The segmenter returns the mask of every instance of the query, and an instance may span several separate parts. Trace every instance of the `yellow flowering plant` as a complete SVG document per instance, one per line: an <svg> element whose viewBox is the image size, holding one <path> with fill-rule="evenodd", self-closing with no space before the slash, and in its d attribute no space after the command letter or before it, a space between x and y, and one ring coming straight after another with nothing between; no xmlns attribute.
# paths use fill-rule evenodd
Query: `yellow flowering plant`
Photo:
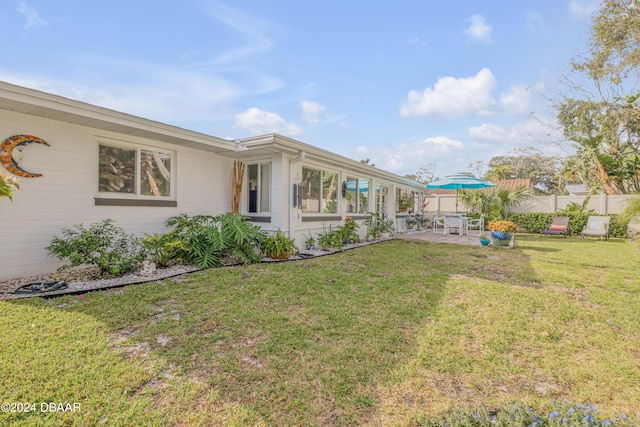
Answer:
<svg viewBox="0 0 640 427"><path fill-rule="evenodd" d="M494 232L507 233L513 233L517 232L517 228L516 224L510 221L502 220L491 220L488 225L488 229Z"/></svg>

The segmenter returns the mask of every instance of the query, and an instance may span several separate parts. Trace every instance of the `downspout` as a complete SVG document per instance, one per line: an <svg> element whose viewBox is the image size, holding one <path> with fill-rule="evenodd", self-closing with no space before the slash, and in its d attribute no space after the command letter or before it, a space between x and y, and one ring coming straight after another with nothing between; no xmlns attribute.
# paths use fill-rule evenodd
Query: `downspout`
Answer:
<svg viewBox="0 0 640 427"><path fill-rule="evenodd" d="M288 182L289 180L288 191L288 228L289 238L293 238L292 227L292 215L294 214L293 209L293 185L292 166L296 163L301 162L306 157L306 153L304 150L300 150L299 155L289 160L288 175ZM297 206L294 208L297 209Z"/></svg>

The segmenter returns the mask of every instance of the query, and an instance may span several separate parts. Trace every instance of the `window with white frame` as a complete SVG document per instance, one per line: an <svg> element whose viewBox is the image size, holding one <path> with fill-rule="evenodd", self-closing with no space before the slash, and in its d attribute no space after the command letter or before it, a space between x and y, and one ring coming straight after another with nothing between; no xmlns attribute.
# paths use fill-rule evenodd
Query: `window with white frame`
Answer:
<svg viewBox="0 0 640 427"><path fill-rule="evenodd" d="M365 213L369 211L369 180L358 178L348 177L346 182L347 184L345 197L347 202L347 213Z"/></svg>
<svg viewBox="0 0 640 427"><path fill-rule="evenodd" d="M248 213L268 213L272 210L270 209L271 187L271 162L264 162L266 163L253 164L247 165L248 195L248 205L247 209Z"/></svg>
<svg viewBox="0 0 640 427"><path fill-rule="evenodd" d="M338 201L337 195L338 177L337 173L324 170L319 170L303 167L302 196L302 209L303 213L337 213L338 209L337 205Z"/></svg>
<svg viewBox="0 0 640 427"><path fill-rule="evenodd" d="M168 150L155 150L148 148L129 146L119 146L100 143L98 150L99 157L98 162L98 187L100 193L139 196L155 198L174 198L171 172L174 167L175 153Z"/></svg>

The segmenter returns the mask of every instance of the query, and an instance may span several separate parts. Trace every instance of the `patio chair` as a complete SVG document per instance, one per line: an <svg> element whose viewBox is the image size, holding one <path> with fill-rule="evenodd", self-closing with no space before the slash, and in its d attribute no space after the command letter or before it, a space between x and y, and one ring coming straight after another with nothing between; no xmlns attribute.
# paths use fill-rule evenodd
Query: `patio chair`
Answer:
<svg viewBox="0 0 640 427"><path fill-rule="evenodd" d="M444 228L443 233L444 235L449 234L453 234L453 230L457 230L457 232L460 236L464 234L464 228L462 220L459 215L446 215L444 219Z"/></svg>
<svg viewBox="0 0 640 427"><path fill-rule="evenodd" d="M473 230L477 230L478 232L478 236L483 234L484 232L484 214L483 214L477 219L471 219L467 220L467 226L466 226L468 235L472 235L471 231Z"/></svg>
<svg viewBox="0 0 640 427"><path fill-rule="evenodd" d="M432 224L432 229L433 233L437 233L439 228L444 229L444 217L435 216L433 219Z"/></svg>
<svg viewBox="0 0 640 427"><path fill-rule="evenodd" d="M540 235L563 235L566 237L568 236L569 228L569 216L555 216L552 223L547 229L540 231Z"/></svg>
<svg viewBox="0 0 640 427"><path fill-rule="evenodd" d="M581 234L581 238L588 237L588 236L595 237L600 237L600 241L604 238L609 239L609 234L610 216L589 216L586 226L583 230Z"/></svg>

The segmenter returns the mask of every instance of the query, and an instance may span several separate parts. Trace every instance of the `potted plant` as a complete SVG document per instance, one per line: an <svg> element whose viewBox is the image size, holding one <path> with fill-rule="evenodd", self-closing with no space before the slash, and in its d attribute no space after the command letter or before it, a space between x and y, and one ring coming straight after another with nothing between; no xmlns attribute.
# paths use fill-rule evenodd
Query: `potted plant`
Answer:
<svg viewBox="0 0 640 427"><path fill-rule="evenodd" d="M487 246L489 245L491 241L486 235L482 234L479 236L479 240L482 246Z"/></svg>
<svg viewBox="0 0 640 427"><path fill-rule="evenodd" d="M516 224L510 221L502 220L494 220L490 221L487 228L490 230L492 243L494 245L501 246L505 246L509 245L513 238L514 233L517 232L517 228Z"/></svg>
<svg viewBox="0 0 640 427"><path fill-rule="evenodd" d="M282 260L289 259L293 253L297 252L297 248L295 245L295 240L286 236L279 228L276 233L272 235L264 236L262 243L262 252L269 257L276 260Z"/></svg>
<svg viewBox="0 0 640 427"><path fill-rule="evenodd" d="M387 220L383 220L379 222L378 228L380 235L380 237L386 239L386 238L390 238L392 233L395 231L393 219L388 219Z"/></svg>
<svg viewBox="0 0 640 427"><path fill-rule="evenodd" d="M401 212L405 212L409 209L412 209L414 205L414 200L412 196L408 193L405 193L401 194L398 200L399 211Z"/></svg>

